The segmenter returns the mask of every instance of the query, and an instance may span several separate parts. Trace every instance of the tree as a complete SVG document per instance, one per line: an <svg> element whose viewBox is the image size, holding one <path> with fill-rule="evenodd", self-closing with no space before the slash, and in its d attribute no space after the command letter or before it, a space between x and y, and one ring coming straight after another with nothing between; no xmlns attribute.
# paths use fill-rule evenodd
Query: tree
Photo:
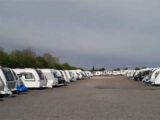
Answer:
<svg viewBox="0 0 160 120"><path fill-rule="evenodd" d="M50 53L46 53L42 56L37 56L35 52L30 49L18 50L14 50L10 53L5 52L2 47L1 49L0 47L0 65L5 67L16 68L47 68L62 69L66 69L70 70L71 69L77 69L76 67L72 66L71 65L67 63L61 64L60 65L59 60L58 58L51 55Z"/></svg>
<svg viewBox="0 0 160 120"><path fill-rule="evenodd" d="M67 70L78 69L75 67L71 66L67 63L63 63L65 64L62 64L63 69Z"/></svg>
<svg viewBox="0 0 160 120"><path fill-rule="evenodd" d="M24 49L23 51L17 50L12 51L10 55L10 59L12 60L12 65L10 66L14 68L17 67L21 68L30 67L34 67L32 68L36 67L36 55L32 50L28 49Z"/></svg>
<svg viewBox="0 0 160 120"><path fill-rule="evenodd" d="M54 64L53 68L56 69L60 70L64 69L63 65L59 64Z"/></svg>
<svg viewBox="0 0 160 120"><path fill-rule="evenodd" d="M38 56L37 58L36 56L36 67L39 68L48 68L48 66L49 66L47 62L42 56Z"/></svg>
<svg viewBox="0 0 160 120"><path fill-rule="evenodd" d="M116 69L113 70L115 71L120 71L121 69L120 68L116 68Z"/></svg>
<svg viewBox="0 0 160 120"><path fill-rule="evenodd" d="M135 70L140 70L140 68L138 67L136 67Z"/></svg>
<svg viewBox="0 0 160 120"><path fill-rule="evenodd" d="M124 68L122 69L124 70L128 70L128 68L126 67Z"/></svg>
<svg viewBox="0 0 160 120"><path fill-rule="evenodd" d="M5 52L3 48L0 48L0 65L5 67L9 66L10 62L10 60L8 55L9 54Z"/></svg>
<svg viewBox="0 0 160 120"><path fill-rule="evenodd" d="M145 69L147 67L136 67L135 70Z"/></svg>
<svg viewBox="0 0 160 120"><path fill-rule="evenodd" d="M57 57L53 57L50 53L45 53L43 56L44 60L48 63L48 67L52 68L54 65L59 63L59 59Z"/></svg>
<svg viewBox="0 0 160 120"><path fill-rule="evenodd" d="M99 71L105 71L107 69L103 68L100 68Z"/></svg>

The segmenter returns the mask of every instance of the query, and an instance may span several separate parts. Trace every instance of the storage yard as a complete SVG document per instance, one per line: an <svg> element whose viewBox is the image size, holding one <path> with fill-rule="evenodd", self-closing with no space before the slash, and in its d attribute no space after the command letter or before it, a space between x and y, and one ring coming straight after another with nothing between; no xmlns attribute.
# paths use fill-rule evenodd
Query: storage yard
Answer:
<svg viewBox="0 0 160 120"><path fill-rule="evenodd" d="M151 86L147 86L141 82L137 82L127 78L123 76L96 76L98 77L93 77L89 79L72 82L66 86L56 87L48 89L44 88L45 89L31 89L27 92L21 93L20 95L14 94L8 97L1 98L0 105L1 106L0 113L0 119L5 120L66 120L159 120L160 116L160 112L159 108L160 102L160 87Z"/></svg>
<svg viewBox="0 0 160 120"><path fill-rule="evenodd" d="M0 120L160 120L160 58L159 54L160 34L160 18L158 14L160 10L160 0L69 0L0 0L0 91Z"/></svg>

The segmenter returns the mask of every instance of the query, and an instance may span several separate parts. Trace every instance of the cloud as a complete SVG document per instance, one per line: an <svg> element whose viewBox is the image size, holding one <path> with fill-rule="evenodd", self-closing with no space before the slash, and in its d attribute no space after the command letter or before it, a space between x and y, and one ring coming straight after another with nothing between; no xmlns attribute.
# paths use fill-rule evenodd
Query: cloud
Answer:
<svg viewBox="0 0 160 120"><path fill-rule="evenodd" d="M153 1L147 0L81 0L77 1L73 0L5 0L0 2L0 43L4 48L11 49L28 47L32 47L38 51L49 51L54 52L61 58L63 62L65 61L75 64L73 65L87 66L91 67L92 65L113 67L120 66L134 66L143 65L154 66L158 65L160 58L158 55L158 51L160 42L159 39L160 22L160 17L158 14L160 9L160 5L158 0Z"/></svg>

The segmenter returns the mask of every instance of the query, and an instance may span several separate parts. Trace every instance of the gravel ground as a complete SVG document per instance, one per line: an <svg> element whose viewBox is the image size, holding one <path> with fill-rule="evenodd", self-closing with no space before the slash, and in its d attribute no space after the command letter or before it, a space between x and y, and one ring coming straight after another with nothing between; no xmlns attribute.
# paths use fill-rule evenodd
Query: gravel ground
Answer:
<svg viewBox="0 0 160 120"><path fill-rule="evenodd" d="M2 98L0 102L0 120L160 120L160 87L154 87L146 86L140 82L135 82L124 77L118 76L116 77L95 77L91 79L87 80L78 81L71 84L65 87L60 87L51 89L37 90L31 90L27 93L19 95L15 95L11 97Z"/></svg>

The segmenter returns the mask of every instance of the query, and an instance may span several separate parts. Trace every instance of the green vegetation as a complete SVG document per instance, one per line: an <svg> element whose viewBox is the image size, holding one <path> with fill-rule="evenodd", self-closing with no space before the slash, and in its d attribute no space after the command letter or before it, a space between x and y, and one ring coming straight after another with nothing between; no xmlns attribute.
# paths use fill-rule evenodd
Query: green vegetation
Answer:
<svg viewBox="0 0 160 120"><path fill-rule="evenodd" d="M73 69L77 69L78 68L70 65L71 64L66 63L62 64L60 63L58 58L53 56L52 54L48 53L42 54L44 55L39 56L33 51L31 49L17 50L13 50L13 51L9 53L3 50L5 49L1 48L0 49L0 65L4 67L17 68L48 68L61 69L65 69L69 70Z"/></svg>
<svg viewBox="0 0 160 120"><path fill-rule="evenodd" d="M135 70L146 69L146 67L135 67Z"/></svg>
<svg viewBox="0 0 160 120"><path fill-rule="evenodd" d="M107 69L103 68L100 68L98 69L93 66L92 69L88 70L92 72L97 71L105 71Z"/></svg>
<svg viewBox="0 0 160 120"><path fill-rule="evenodd" d="M128 68L126 67L121 70L128 70Z"/></svg>
<svg viewBox="0 0 160 120"><path fill-rule="evenodd" d="M122 68L118 68L114 69L114 71L120 71L121 69Z"/></svg>

